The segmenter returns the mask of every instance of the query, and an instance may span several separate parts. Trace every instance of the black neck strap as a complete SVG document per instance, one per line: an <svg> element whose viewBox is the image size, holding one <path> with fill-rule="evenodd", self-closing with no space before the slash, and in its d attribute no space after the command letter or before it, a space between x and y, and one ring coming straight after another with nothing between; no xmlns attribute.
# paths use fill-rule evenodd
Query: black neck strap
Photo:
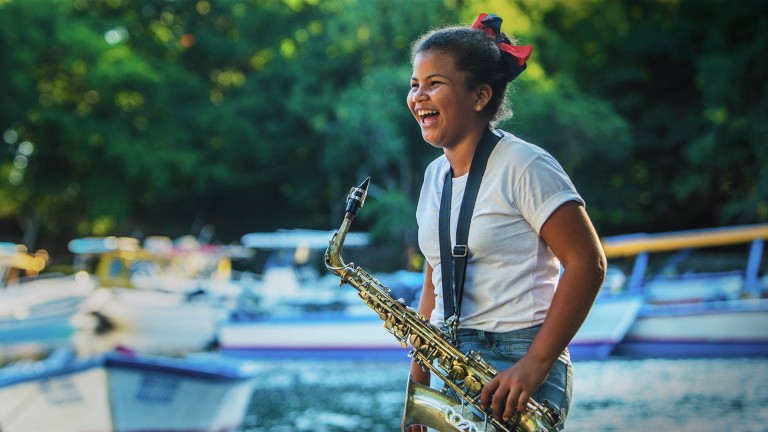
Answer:
<svg viewBox="0 0 768 432"><path fill-rule="evenodd" d="M459 213L456 235L456 245L451 249L450 228L453 172L451 168L446 174L443 187L439 215L439 235L444 311L445 322L454 330L458 327L467 261L469 256L468 241L469 227L480 185L484 174L488 159L496 144L501 138L490 129L486 129L476 149L471 163Z"/></svg>

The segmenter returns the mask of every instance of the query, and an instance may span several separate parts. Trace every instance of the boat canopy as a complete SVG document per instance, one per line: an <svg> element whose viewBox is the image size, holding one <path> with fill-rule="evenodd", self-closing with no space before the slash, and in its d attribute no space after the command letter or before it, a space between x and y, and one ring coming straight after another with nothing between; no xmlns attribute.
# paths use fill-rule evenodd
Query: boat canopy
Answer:
<svg viewBox="0 0 768 432"><path fill-rule="evenodd" d="M317 250L325 250L328 246L330 241L334 235L334 231L313 230L301 229L281 229L274 232L262 233L250 233L242 236L241 241L244 246L249 248L269 250L307 248ZM347 233L344 244L345 247L359 247L368 245L370 242L370 235L366 233Z"/></svg>

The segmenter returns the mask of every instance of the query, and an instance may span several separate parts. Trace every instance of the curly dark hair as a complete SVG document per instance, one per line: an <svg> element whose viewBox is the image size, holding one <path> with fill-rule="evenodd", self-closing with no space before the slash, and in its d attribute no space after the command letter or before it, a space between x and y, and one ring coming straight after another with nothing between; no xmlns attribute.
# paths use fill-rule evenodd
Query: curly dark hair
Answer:
<svg viewBox="0 0 768 432"><path fill-rule="evenodd" d="M463 26L449 26L430 31L413 42L411 53L411 64L417 55L424 51L438 51L453 57L456 69L467 73L467 87L471 89L481 84L488 84L492 89L492 98L482 111L490 116L491 122L496 124L508 119L513 115L507 103L508 66L502 55L497 43L481 30ZM500 37L509 43L509 38L501 32Z"/></svg>

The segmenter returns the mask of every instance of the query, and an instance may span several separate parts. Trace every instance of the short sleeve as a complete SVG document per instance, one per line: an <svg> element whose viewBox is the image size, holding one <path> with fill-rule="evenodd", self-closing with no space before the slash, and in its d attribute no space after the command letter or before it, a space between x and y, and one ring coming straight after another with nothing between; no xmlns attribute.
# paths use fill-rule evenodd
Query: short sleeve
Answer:
<svg viewBox="0 0 768 432"><path fill-rule="evenodd" d="M528 222L535 232L540 233L541 228L552 213L563 204L569 201L575 201L585 205L584 200L578 193L572 182L561 166L551 155L544 153L534 158L521 174L515 185L515 201L522 215Z"/></svg>

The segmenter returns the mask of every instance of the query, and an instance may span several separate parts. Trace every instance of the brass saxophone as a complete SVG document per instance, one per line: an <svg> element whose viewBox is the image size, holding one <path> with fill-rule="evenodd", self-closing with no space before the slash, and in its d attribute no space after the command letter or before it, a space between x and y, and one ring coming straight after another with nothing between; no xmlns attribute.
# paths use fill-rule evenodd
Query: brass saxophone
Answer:
<svg viewBox="0 0 768 432"><path fill-rule="evenodd" d="M410 376L406 394L405 415L405 427L420 424L442 431L468 431L547 432L553 429L559 420L559 416L547 401L542 405L531 399L525 412L517 412L507 423L493 415L481 415L480 398L481 389L499 372L475 352L463 353L449 341L447 333L429 322L428 318L400 300L393 299L390 290L375 278L352 263L347 264L342 261L341 252L346 235L365 200L370 179L368 177L360 186L352 188L348 195L344 219L338 231L334 233L324 256L326 267L332 273L341 277L341 284L347 283L355 288L363 301L378 314L384 322L384 326L406 349L409 343L413 349L409 354L421 367L429 369L445 383L446 388L441 392L417 383ZM449 388L462 399L456 400L444 394Z"/></svg>

